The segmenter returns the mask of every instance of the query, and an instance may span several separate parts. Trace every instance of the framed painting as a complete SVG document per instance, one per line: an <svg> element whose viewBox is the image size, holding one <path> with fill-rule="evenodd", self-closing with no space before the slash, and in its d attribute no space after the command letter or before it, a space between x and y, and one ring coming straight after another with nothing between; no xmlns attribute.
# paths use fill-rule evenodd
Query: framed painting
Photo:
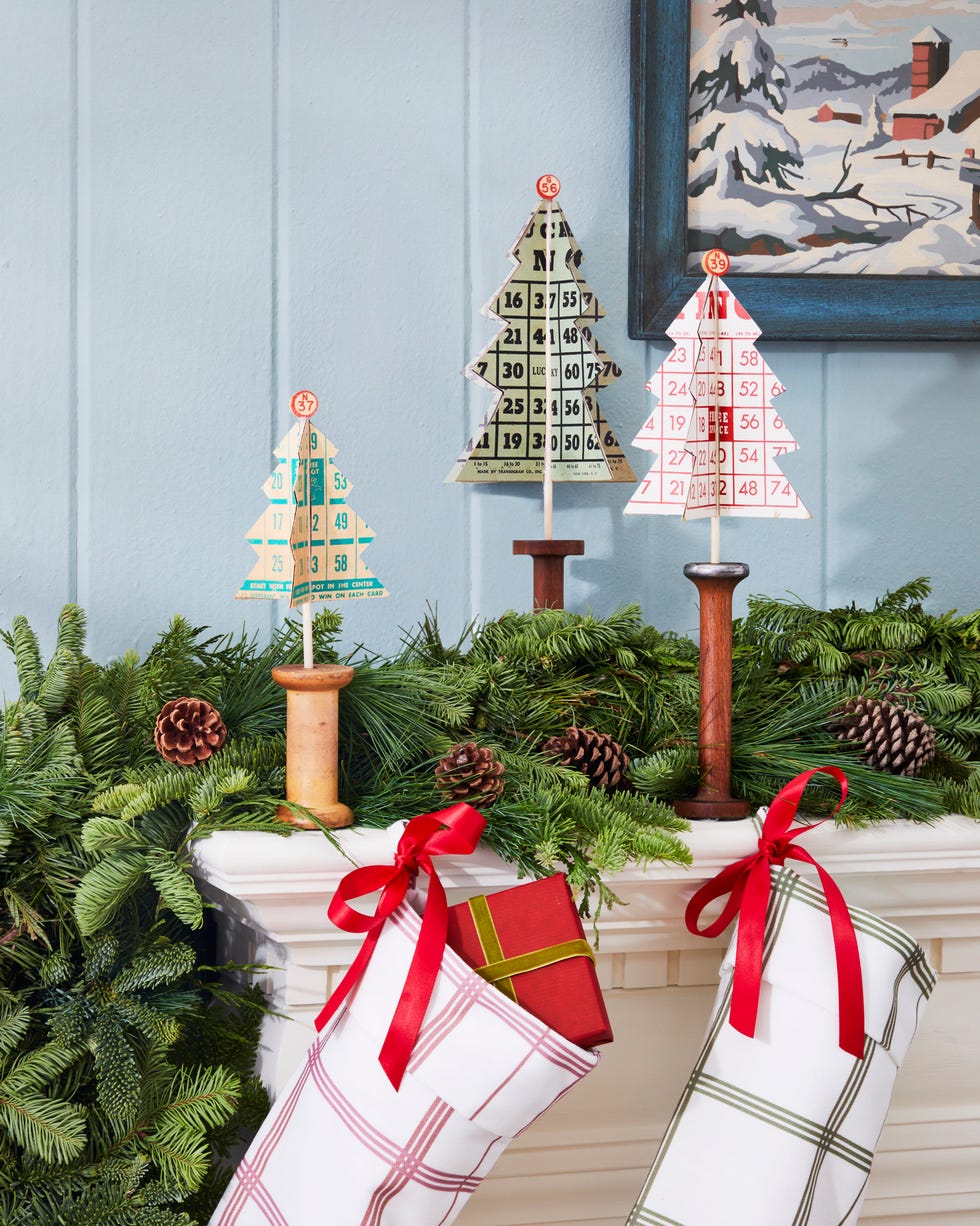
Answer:
<svg viewBox="0 0 980 1226"><path fill-rule="evenodd" d="M658 339L704 278L700 263L704 250L721 246L733 261L726 280L769 339L870 340L980 340L980 34L973 0L925 0L916 6L855 0L845 9L806 0L632 0L632 207L630 241L630 335Z"/></svg>

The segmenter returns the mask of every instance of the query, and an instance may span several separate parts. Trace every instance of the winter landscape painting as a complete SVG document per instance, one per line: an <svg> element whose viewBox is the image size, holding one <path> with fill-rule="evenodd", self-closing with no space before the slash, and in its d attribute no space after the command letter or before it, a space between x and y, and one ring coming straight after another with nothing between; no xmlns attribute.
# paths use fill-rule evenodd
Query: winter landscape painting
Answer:
<svg viewBox="0 0 980 1226"><path fill-rule="evenodd" d="M980 0L856 0L834 8L823 0L632 0L631 90L630 335L655 340L666 329L703 280L701 255L714 246L728 251L737 296L770 340L974 340L980 332Z"/></svg>
<svg viewBox="0 0 980 1226"><path fill-rule="evenodd" d="M980 0L858 0L839 8L803 0L691 0L688 87L686 272L699 271L702 252L718 246L730 253L733 273L766 275L866 275L961 278L980 275Z"/></svg>

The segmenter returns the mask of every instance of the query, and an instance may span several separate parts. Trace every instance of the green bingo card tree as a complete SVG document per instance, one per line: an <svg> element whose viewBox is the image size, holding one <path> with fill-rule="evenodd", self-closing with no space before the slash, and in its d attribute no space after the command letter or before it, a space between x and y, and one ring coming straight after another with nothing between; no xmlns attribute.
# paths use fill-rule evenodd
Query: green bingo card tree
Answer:
<svg viewBox="0 0 980 1226"><path fill-rule="evenodd" d="M598 405L597 392L619 377L620 370L595 340L591 328L605 314L581 273L582 252L556 199L561 186L555 175L543 175L536 184L541 199L510 250L514 269L483 312L503 326L487 347L466 368L464 374L495 394L489 411L446 479L461 482L540 481L543 489L544 541L514 541L514 551L534 557L534 607L560 607L563 603L563 557L584 552L584 542L553 540L553 483L559 481L633 481L636 477Z"/></svg>
<svg viewBox="0 0 980 1226"><path fill-rule="evenodd" d="M583 256L560 205L549 195L533 211L509 253L516 267L482 312L503 326L490 343L465 369L466 376L495 393L489 412L446 479L464 482L528 481L631 481L637 479L598 405L596 392L618 378L621 372L593 338L591 327L605 313L579 270Z"/></svg>

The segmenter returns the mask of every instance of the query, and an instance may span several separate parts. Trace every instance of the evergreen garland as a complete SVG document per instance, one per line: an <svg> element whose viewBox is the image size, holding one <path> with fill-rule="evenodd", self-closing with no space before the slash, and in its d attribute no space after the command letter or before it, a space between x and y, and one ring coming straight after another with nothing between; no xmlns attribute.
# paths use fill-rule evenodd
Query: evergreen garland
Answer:
<svg viewBox="0 0 980 1226"><path fill-rule="evenodd" d="M32 628L20 617L2 637L17 663L21 695L3 711L0 731L0 1221L13 1225L190 1226L206 1221L230 1174L229 1158L240 1130L256 1128L268 1105L253 1073L263 1003L240 970L210 968L208 914L189 870L191 841L223 828L292 834L275 815L285 789L285 692L271 680L271 666L302 659L301 627L288 621L264 648L246 636L215 636L176 617L143 659L131 652L103 667L84 655L85 615L71 604L60 615L56 648L45 667ZM445 806L433 769L453 744L470 741L491 750L504 767L505 791L486 812L486 842L526 876L565 870L585 910L616 901L609 878L630 861L690 861L672 801L698 787L699 649L690 639L656 631L632 604L603 619L552 610L507 614L445 642L430 612L390 660L359 650L347 661L356 671L341 700L341 793L363 824L378 826ZM815 609L803 603L755 597L734 629L732 791L761 806L798 771L829 763L845 768L851 790L838 820L855 826L886 818L929 820L949 810L980 817L980 615L928 614L923 607L930 585L920 578L883 597L870 608ZM884 697L914 710L934 728L939 752L920 778L885 774L860 763L860 747L835 739L834 723L848 697ZM153 725L163 703L185 695L215 704L229 731L224 748L193 768L164 761L153 746ZM541 753L543 743L574 725L614 738L630 760L624 792L590 789L588 777ZM337 663L340 615L321 611L314 620L316 658ZM837 790L816 780L806 802L815 812L832 808Z"/></svg>
<svg viewBox="0 0 980 1226"><path fill-rule="evenodd" d="M3 638L16 655L22 695L3 710L0 740L0 1221L15 1226L203 1224L231 1173L225 1159L242 1128L255 1129L268 1105L253 1070L264 1003L254 991L222 992L214 969L205 966L202 900L186 870L186 813L169 802L129 824L91 815L99 788L148 755L145 732L162 674L157 662L145 669L133 655L102 670L83 655L85 622L80 609L67 605L59 622L57 646L45 669L31 628L20 618ZM195 1037L225 1034L224 1044L195 1045Z"/></svg>

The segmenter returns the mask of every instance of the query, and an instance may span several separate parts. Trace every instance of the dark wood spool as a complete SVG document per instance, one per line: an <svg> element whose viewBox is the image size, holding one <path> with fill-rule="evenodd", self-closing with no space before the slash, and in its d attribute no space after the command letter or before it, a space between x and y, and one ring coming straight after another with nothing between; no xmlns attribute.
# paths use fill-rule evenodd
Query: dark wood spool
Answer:
<svg viewBox="0 0 980 1226"><path fill-rule="evenodd" d="M564 608L564 559L568 556L579 556L584 554L584 540L514 540L512 552L516 555L530 555L533 559L533 590L534 610Z"/></svg>
<svg viewBox="0 0 980 1226"><path fill-rule="evenodd" d="M684 566L684 573L697 587L700 598L700 695L699 760L701 783L695 796L677 800L674 806L678 816L694 819L737 819L747 817L751 807L749 802L732 797L730 792L732 675L732 594L737 584L749 574L748 566L741 563L691 563Z"/></svg>

